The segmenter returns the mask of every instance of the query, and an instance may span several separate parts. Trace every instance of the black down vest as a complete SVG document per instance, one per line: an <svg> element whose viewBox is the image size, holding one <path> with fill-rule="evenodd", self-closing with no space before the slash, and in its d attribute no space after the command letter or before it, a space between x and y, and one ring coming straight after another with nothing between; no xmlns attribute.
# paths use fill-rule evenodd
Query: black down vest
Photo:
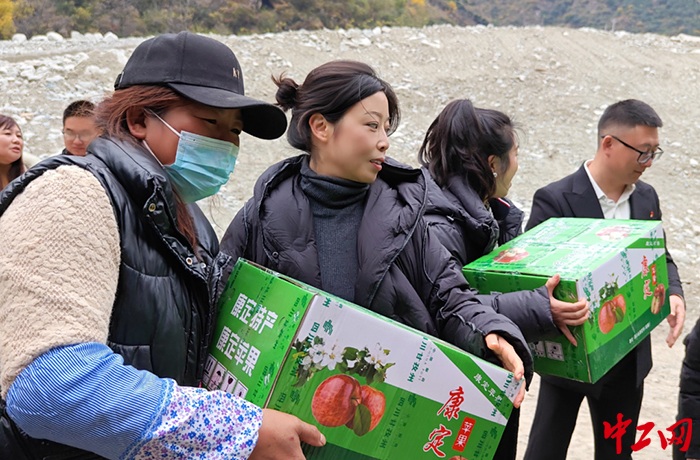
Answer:
<svg viewBox="0 0 700 460"><path fill-rule="evenodd" d="M196 251L177 228L175 196L163 169L154 157L144 148L110 139L99 138L90 143L87 157L57 156L41 162L5 188L0 195L0 216L13 200L32 181L47 171L66 165L78 166L91 172L103 186L112 204L120 233L121 259L118 284L110 325L108 345L124 358L125 364L152 372L160 377L173 379L183 386L197 386L201 378L215 313L207 280L217 270L211 262L218 251L217 237L201 210L194 204L188 207L194 221L198 244ZM99 458L73 448L74 456L65 451L66 447L44 441L39 442L23 436L21 443L27 443L27 458L50 459L60 452L58 459ZM12 452L11 432L17 437L18 431L5 416L0 421L0 453Z"/></svg>

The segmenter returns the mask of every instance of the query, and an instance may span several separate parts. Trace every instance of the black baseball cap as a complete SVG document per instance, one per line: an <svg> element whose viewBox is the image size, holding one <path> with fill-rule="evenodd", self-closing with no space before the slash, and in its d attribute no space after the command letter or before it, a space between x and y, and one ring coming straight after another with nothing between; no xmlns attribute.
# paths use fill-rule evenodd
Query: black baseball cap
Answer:
<svg viewBox="0 0 700 460"><path fill-rule="evenodd" d="M230 109L241 109L243 118L243 130L256 137L264 139L275 139L284 134L287 126L287 120L283 111L277 106L245 96L243 76L238 60L230 48L217 40L188 32L181 32L177 34L163 34L142 42L133 52L120 75L116 78L115 91L137 85L165 85L187 98L211 107Z"/></svg>

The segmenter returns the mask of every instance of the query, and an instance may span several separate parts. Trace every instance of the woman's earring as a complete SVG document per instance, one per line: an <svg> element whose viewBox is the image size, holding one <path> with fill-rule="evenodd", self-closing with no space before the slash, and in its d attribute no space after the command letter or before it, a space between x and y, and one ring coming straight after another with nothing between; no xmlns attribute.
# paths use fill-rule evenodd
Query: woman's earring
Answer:
<svg viewBox="0 0 700 460"><path fill-rule="evenodd" d="M494 171L493 174L494 177L497 177L498 175L498 173Z"/></svg>

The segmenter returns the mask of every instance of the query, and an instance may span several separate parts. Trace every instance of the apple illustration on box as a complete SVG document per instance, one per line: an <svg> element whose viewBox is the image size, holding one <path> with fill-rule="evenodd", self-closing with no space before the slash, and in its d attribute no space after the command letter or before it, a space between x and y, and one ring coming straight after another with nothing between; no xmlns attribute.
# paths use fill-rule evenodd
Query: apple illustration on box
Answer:
<svg viewBox="0 0 700 460"><path fill-rule="evenodd" d="M658 314L661 308L665 303L665 285L660 283L655 287L651 304L651 312L654 314Z"/></svg>
<svg viewBox="0 0 700 460"><path fill-rule="evenodd" d="M293 355L300 361L296 372L297 382L292 386L301 387L311 380L316 372L326 369L342 373L329 376L316 387L311 402L311 413L320 425L328 427L339 427L343 425L350 429L358 436L362 436L375 429L383 417L386 406L386 398L383 392L371 385L384 383L387 372L396 363L388 362L389 350L384 348L378 343L371 347L356 348L349 346L343 347L337 343L326 345L323 339L317 336L312 339L308 338L303 341L297 340L293 347L298 351ZM349 374L360 376L367 382L362 386L357 379Z"/></svg>
<svg viewBox="0 0 700 460"><path fill-rule="evenodd" d="M361 387L358 381L353 377L346 375L335 375L326 379L319 385L314 394L312 401L312 412L317 421L323 426L332 427L336 427L344 425L354 417L356 408L361 402Z"/></svg>
<svg viewBox="0 0 700 460"><path fill-rule="evenodd" d="M359 382L353 377L343 374L330 376L320 384L316 390L312 399L312 414L321 425L329 427L336 427L345 425L361 436L374 429L382 418L385 410L385 395L380 391L366 385L360 386Z"/></svg>
<svg viewBox="0 0 700 460"><path fill-rule="evenodd" d="M600 309L599 316L599 328L605 335L613 329L614 325L622 321L624 318L626 310L626 305L624 297L621 293L614 297L614 298L603 303Z"/></svg>
<svg viewBox="0 0 700 460"><path fill-rule="evenodd" d="M500 252L494 259L495 262L500 263L510 263L518 261L523 259L529 255L529 254L525 249L521 248L510 248Z"/></svg>
<svg viewBox="0 0 700 460"><path fill-rule="evenodd" d="M370 417L370 422L369 431L372 431L380 421L385 411L386 399L384 394L380 391L366 385L362 385L361 390L362 399L360 404L368 409L369 409ZM355 417L346 424L348 428L355 430Z"/></svg>

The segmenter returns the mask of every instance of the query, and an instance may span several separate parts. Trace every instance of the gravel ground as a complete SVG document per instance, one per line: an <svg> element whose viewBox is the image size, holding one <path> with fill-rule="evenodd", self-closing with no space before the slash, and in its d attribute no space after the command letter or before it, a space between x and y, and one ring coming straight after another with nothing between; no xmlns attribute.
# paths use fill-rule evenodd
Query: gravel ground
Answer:
<svg viewBox="0 0 700 460"><path fill-rule="evenodd" d="M269 77L284 72L301 82L309 70L331 59L356 59L371 63L395 88L402 104L403 122L393 137L389 155L413 165L426 128L447 102L457 98L469 98L478 106L502 110L515 117L521 128L520 169L513 182L511 198L528 212L534 190L573 171L596 152L596 123L606 106L624 98L639 98L653 105L666 124L659 133L665 156L646 173L644 179L654 185L661 199L669 246L679 266L688 304L687 333L699 317L698 286L700 275L695 265L700 249L700 212L698 205L700 122L700 87L697 82L700 65L700 38L685 36L668 37L649 34L610 33L591 29L435 26L422 29L401 28L302 31L252 36L216 36L235 51L244 70L248 95L273 101L275 88ZM66 40L50 39L0 42L0 112L18 118L26 137L26 151L42 158L58 153L61 149L61 110L76 98L100 99L112 89L112 84L134 47L144 39L88 35ZM263 141L244 137L235 173L220 195L204 205L220 235L242 204L251 196L255 179L272 163L297 153L283 140ZM660 430L672 425L676 413L678 377L684 350L681 342L669 350L664 341L669 326L663 324L654 331L654 368L647 379L640 423L653 421ZM583 405L568 459L585 460L594 458L588 409ZM519 458L523 455L536 401L537 380L523 406ZM635 459L672 458L654 435L651 445L635 454Z"/></svg>

